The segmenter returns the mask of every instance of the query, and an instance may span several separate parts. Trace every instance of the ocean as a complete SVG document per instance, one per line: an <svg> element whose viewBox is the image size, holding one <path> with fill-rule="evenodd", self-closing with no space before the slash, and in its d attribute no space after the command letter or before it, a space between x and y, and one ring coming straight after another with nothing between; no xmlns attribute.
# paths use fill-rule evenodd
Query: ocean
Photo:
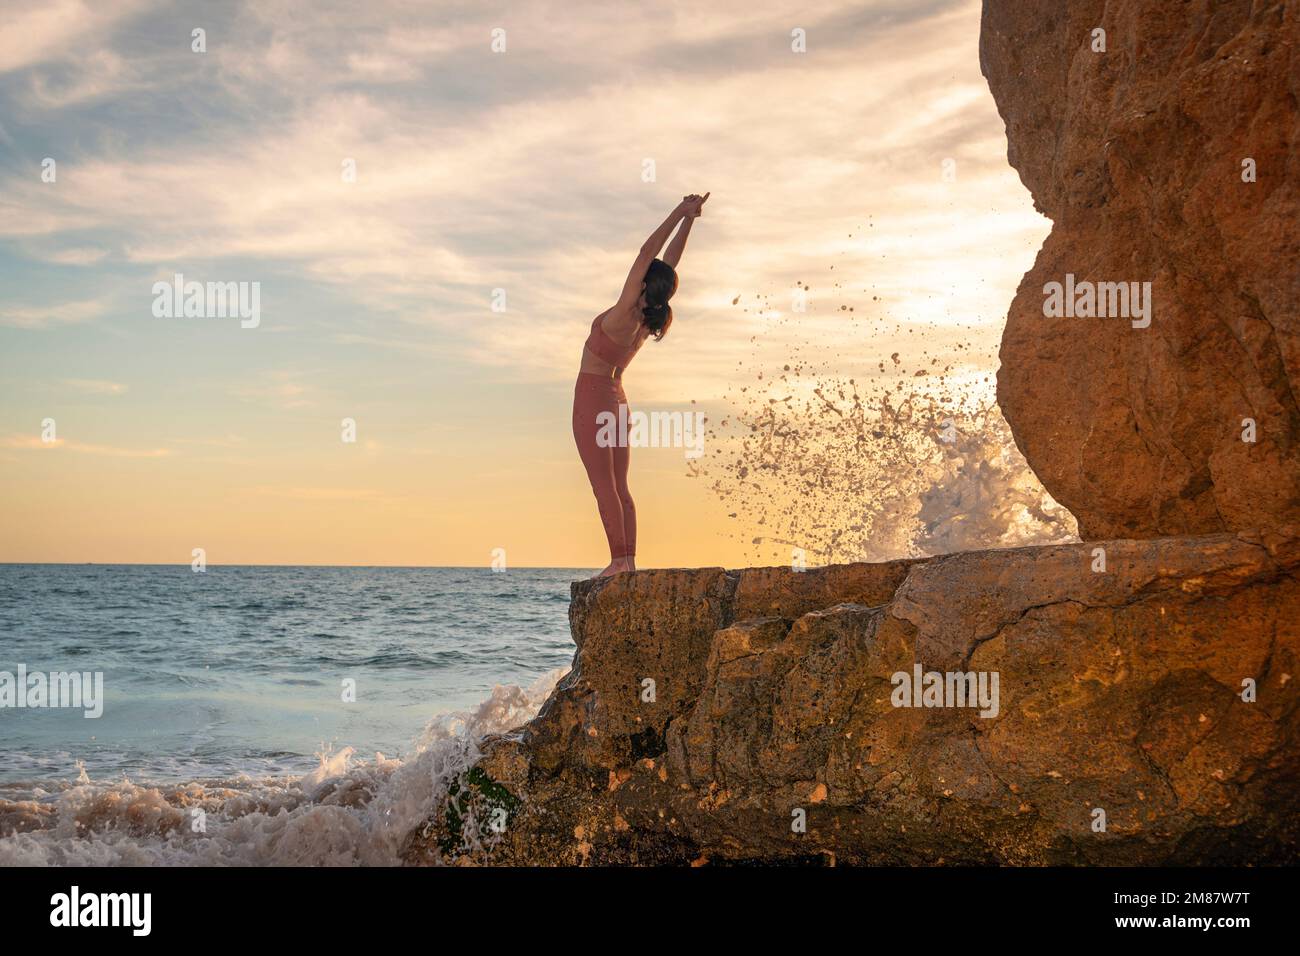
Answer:
<svg viewBox="0 0 1300 956"><path fill-rule="evenodd" d="M481 735L509 729L529 719L573 658L567 615L570 582L594 573L580 569L397 568L214 566L199 574L188 566L104 565L0 565L0 703L5 675L58 673L86 674L80 706L0 706L0 864L394 864L403 839L432 807L435 794L451 775L474 760ZM92 708L94 674L102 679L102 699Z"/></svg>

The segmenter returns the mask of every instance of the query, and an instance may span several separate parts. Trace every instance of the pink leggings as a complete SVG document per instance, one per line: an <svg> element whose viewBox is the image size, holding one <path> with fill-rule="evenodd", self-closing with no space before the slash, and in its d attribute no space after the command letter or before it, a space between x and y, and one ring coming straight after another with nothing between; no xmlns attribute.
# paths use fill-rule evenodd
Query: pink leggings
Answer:
<svg viewBox="0 0 1300 956"><path fill-rule="evenodd" d="M636 511L627 483L629 464L629 449L614 442L611 447L602 447L596 439L600 428L596 418L600 412L613 413L615 425L611 433L616 437L619 404L626 405L627 400L619 378L580 372L575 387L572 421L574 437L596 499L612 559L634 556L636 551Z"/></svg>

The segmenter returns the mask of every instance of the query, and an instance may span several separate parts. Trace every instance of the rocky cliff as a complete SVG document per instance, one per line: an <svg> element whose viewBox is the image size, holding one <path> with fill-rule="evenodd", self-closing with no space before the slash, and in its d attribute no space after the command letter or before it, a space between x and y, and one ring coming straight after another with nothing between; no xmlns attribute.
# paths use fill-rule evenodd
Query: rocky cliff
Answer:
<svg viewBox="0 0 1300 956"><path fill-rule="evenodd" d="M577 650L572 668L535 720L515 733L486 741L484 759L458 782L445 805L407 847L408 860L526 864L792 863L1236 863L1300 861L1300 581L1300 535L1289 531L962 553L923 561L849 565L799 572L786 569L648 571L573 584L571 623Z"/></svg>
<svg viewBox="0 0 1300 956"><path fill-rule="evenodd" d="M998 401L1027 460L1050 493L1077 516L1083 538L1206 533L1300 521L1300 192L1300 1L1288 0L985 0L980 43L981 66L1007 128L1008 158L1053 228L1010 306L1000 354ZM1054 317L1044 316L1045 285L1068 280L1085 300L1090 283L1151 283L1149 318L1125 318L1116 289L1101 302Z"/></svg>
<svg viewBox="0 0 1300 956"><path fill-rule="evenodd" d="M534 864L783 863L1231 864L1300 862L1300 446L1297 227L1300 0L985 0L980 61L1007 127L1009 159L1054 227L1010 307L997 396L1025 457L1051 493L1077 516L1084 538L1126 538L1062 546L960 553L920 561L847 565L802 572L784 569L646 571L572 586L573 667L532 722L491 740L404 849L409 862ZM1052 282L1061 286L1055 316L1045 306Z"/></svg>

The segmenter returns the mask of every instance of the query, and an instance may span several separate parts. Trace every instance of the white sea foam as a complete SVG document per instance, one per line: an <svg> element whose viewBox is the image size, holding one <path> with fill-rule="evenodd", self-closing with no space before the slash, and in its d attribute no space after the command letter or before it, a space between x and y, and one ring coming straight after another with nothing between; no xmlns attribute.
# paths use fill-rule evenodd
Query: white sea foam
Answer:
<svg viewBox="0 0 1300 956"><path fill-rule="evenodd" d="M322 755L319 768L300 778L239 778L181 785L92 781L83 768L80 778L51 794L36 789L19 799L0 800L0 865L309 865L392 865L400 863L400 851L409 834L426 820L451 780L480 757L479 744L486 735L511 730L533 717L564 671L555 670L528 687L498 686L475 710L439 715L428 724L409 759L396 760L377 753L373 760L355 762L351 747ZM199 810L207 832L193 832Z"/></svg>

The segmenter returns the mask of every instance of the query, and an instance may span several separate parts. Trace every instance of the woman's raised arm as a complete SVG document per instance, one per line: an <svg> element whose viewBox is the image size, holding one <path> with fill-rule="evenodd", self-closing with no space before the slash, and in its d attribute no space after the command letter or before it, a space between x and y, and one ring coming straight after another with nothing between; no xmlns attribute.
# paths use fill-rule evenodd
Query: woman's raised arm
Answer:
<svg viewBox="0 0 1300 956"><path fill-rule="evenodd" d="M617 302L617 307L626 309L635 304L640 297L642 284L651 261L659 254L676 224L685 216L690 205L688 197L683 200L643 244L628 274L622 291Z"/></svg>
<svg viewBox="0 0 1300 956"><path fill-rule="evenodd" d="M676 270L686 244L694 219L699 217L702 211L703 204L707 199L710 193L706 193L703 197L696 195L686 197L690 204L681 224L663 256L663 261Z"/></svg>

